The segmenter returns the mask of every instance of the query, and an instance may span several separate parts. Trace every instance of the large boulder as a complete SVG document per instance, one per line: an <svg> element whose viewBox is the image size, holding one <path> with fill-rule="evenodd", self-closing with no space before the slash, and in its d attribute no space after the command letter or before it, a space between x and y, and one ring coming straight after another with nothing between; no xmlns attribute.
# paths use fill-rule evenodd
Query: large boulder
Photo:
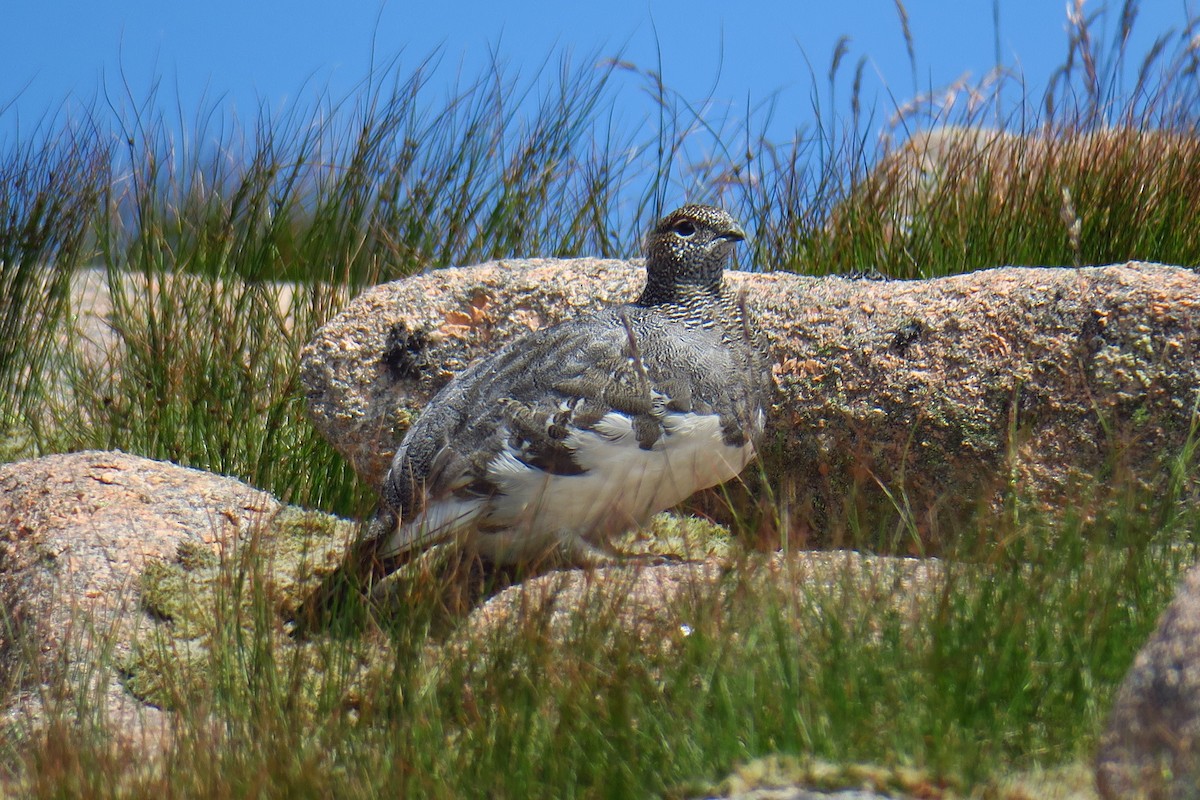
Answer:
<svg viewBox="0 0 1200 800"><path fill-rule="evenodd" d="M140 608L142 574L149 561L175 559L182 549L219 554L281 510L281 505L269 495L232 479L117 452L84 452L0 465L0 689L0 719L7 725L36 731L55 707L71 709L81 692L87 695L85 706L97 708L119 742L140 748L159 740L168 728L163 712L137 701L118 680L114 667L129 657L134 642L153 622Z"/></svg>
<svg viewBox="0 0 1200 800"><path fill-rule="evenodd" d="M933 280L880 281L731 272L729 279L766 328L779 390L764 450L766 468L791 513L793 538L843 518L846 498L904 497L913 511L977 508L980 497L994 501L1011 488L1049 504L1102 475L1125 474L1149 486L1161 481L1189 440L1200 381L1200 279L1192 270L1137 262L1096 268L1001 268ZM619 261L538 259L441 270L369 289L324 327L304 351L302 373L313 421L370 485L378 485L403 434L435 392L471 361L525 332L635 296L644 278L638 265Z"/></svg>

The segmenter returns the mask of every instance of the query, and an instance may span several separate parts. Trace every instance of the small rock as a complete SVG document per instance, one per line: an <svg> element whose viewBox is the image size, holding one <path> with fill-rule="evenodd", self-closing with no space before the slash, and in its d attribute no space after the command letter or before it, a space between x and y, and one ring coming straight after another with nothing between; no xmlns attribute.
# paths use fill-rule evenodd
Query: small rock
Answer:
<svg viewBox="0 0 1200 800"><path fill-rule="evenodd" d="M1097 783L1102 797L1109 800L1197 798L1200 794L1200 565L1188 572L1176 596L1161 616L1156 629L1139 653L1118 692L1097 756Z"/></svg>
<svg viewBox="0 0 1200 800"><path fill-rule="evenodd" d="M863 764L834 764L813 759L782 755L772 755L740 765L716 787L716 792L708 800L852 800L903 800L910 797L939 798L955 795L918 770L899 767L885 767Z"/></svg>
<svg viewBox="0 0 1200 800"><path fill-rule="evenodd" d="M728 611L730 590L755 587L755 592L772 597L794 597L800 605L822 603L822 597L834 593L848 613L883 602L915 622L942 569L936 559L912 559L866 555L851 551L758 555L743 554L736 564L726 557L711 557L703 561L647 566L612 567L598 570L565 570L535 577L501 592L473 611L459 634L460 642L476 642L507 638L532 623L551 641L564 641L581 619L597 616L599 608L612 623L610 628L654 651L673 646L690 636L698 618L721 624Z"/></svg>

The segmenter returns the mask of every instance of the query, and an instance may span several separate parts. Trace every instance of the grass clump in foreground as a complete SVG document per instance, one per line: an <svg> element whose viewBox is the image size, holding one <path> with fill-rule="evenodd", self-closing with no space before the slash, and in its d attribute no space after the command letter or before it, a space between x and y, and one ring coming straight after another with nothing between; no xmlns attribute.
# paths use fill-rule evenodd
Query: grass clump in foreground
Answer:
<svg viewBox="0 0 1200 800"><path fill-rule="evenodd" d="M115 448L241 477L298 505L360 517L371 497L304 418L298 351L359 286L428 268L517 255L636 255L639 232L677 195L726 205L755 231L748 267L838 272L875 268L894 277L929 277L1002 264L1085 264L1134 259L1200 264L1200 162L1191 30L1166 38L1141 61L1130 93L1118 92L1129 55L1118 38L1107 59L1081 16L1072 30L1069 55L1041 106L991 114L991 104L938 107L921 97L878 133L854 95L846 116L821 107L816 125L782 144L754 134L760 120L709 120L650 76L662 123L651 142L625 136L602 123L616 91L612 71L567 70L527 116L512 109L528 87L490 75L441 104L428 100L426 69L372 75L355 97L234 131L202 111L188 141L174 141L169 123L148 113L54 129L0 152L0 450L6 459L88 447ZM590 586L586 612L563 615L516 592L498 622L448 620L436 588L420 576L399 586L381 626L301 642L288 637L280 615L306 582L299 555L318 561L334 535L318 517L267 532L217 564L191 552L142 576L143 598L158 628L120 668L131 692L179 714L160 769L135 769L109 748L91 707L66 707L32 740L2 744L14 788L38 796L80 795L535 796L684 794L719 783L737 766L779 753L796 756L791 768L920 793L1005 795L1008 779L1087 759L1115 688L1194 551L1197 518L1172 506L1194 479L1186 462L1166 498L1130 497L1114 512L1082 496L1055 517L1041 517L1018 501L944 535L922 585L880 579L894 568L810 557L812 572L772 572L744 554L729 572L642 615L660 626L631 633L632 577L610 576ZM112 300L112 327L97 350L81 337L67 305L69 286L89 264ZM864 552L895 552L889 536L860 530L846 540ZM1004 98L1001 84L958 87L961 97ZM831 96L846 54L839 44L831 70ZM883 511L877 531L907 529ZM756 540L760 530L734 529L734 541ZM715 536L702 549L724 552L728 544Z"/></svg>
<svg viewBox="0 0 1200 800"><path fill-rule="evenodd" d="M74 771L107 765L89 779L95 793L241 796L263 791L315 796L688 796L774 775L754 759L789 753L789 774L826 789L870 783L927 797L999 796L1030 774L1074 775L1088 757L1115 688L1181 573L1195 558L1196 515L1169 515L1154 535L1118 515L1086 522L1043 519L1023 508L994 519L996 539L941 560L892 559L848 553L814 553L790 560L744 552L670 596L649 594L636 570L555 574L505 592L466 619L446 619L438 584L416 569L394 591L379 621L353 632L294 639L284 624L285 613L333 563L331 543L348 531L312 514L257 533L221 563L188 559L151 567L143 577L145 610L160 621L120 667L131 692L177 714L160 770L113 766L107 759L108 738L86 729L55 729L66 740L51 748L45 734L10 753L24 767L16 787L38 796L54 795Z"/></svg>

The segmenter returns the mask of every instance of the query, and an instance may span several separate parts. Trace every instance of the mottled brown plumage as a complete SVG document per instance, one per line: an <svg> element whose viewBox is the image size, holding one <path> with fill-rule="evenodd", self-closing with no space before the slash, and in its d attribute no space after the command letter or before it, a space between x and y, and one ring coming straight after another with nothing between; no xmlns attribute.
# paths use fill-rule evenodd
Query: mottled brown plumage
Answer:
<svg viewBox="0 0 1200 800"><path fill-rule="evenodd" d="M771 384L769 366L742 304L723 287L723 270L744 231L726 211L690 204L664 217L647 237L646 286L637 301L531 333L469 366L437 394L402 442L385 481L377 514L348 557L346 567L362 577L379 577L431 545L451 541L471 548L493 562L518 564L556 553L572 564L595 564L611 559L609 539L698 490L732 477L751 459L763 426Z"/></svg>

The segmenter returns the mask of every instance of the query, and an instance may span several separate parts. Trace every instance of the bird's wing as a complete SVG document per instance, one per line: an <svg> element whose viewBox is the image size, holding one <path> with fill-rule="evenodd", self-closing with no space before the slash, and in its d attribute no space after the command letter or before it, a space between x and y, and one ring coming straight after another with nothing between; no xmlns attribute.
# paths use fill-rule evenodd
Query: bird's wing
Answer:
<svg viewBox="0 0 1200 800"><path fill-rule="evenodd" d="M498 502L505 474L524 467L552 476L580 475L586 471L575 449L579 431L614 438L632 434L637 446L647 450L661 445L672 430L666 420L672 413L722 414L719 407L729 404L729 388L719 376L729 373L728 352L719 331L690 329L685 333L653 312L635 307L618 307L588 318L533 332L469 367L438 393L404 439L387 477L376 519L359 545L366 557L394 559L451 539L467 528L501 529L512 523L508 513L515 504Z"/></svg>
<svg viewBox="0 0 1200 800"><path fill-rule="evenodd" d="M502 456L551 475L579 475L583 470L567 440L571 430L603 430L602 417L615 411L631 417L640 444L648 448L663 433L662 416L666 401L653 385L638 351L639 335L620 309L580 321L547 328L518 339L489 358L475 363L439 392L405 438L385 481L379 514L387 524L373 525L365 539L386 536L390 541L369 545L389 557L444 541L471 525L502 525L504 521L490 518L499 489L489 468Z"/></svg>

